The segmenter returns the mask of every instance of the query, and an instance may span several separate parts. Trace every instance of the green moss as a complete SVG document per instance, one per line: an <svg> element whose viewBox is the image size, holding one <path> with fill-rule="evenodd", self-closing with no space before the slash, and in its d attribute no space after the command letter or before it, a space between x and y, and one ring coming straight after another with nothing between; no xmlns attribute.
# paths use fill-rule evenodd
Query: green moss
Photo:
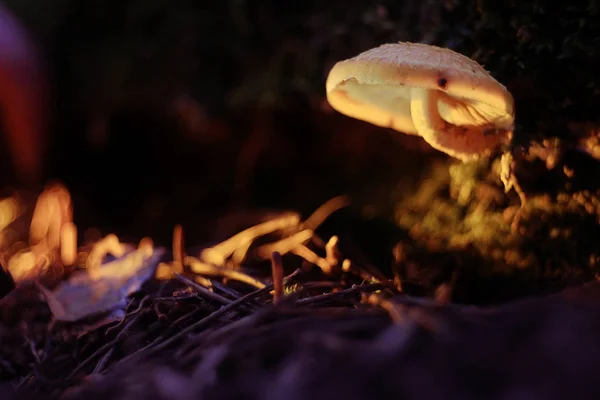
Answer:
<svg viewBox="0 0 600 400"><path fill-rule="evenodd" d="M567 277L576 275L592 276L598 272L598 245L595 239L600 235L600 227L597 222L600 216L600 191L585 190L570 192L563 188L554 195L534 192L530 195L517 231L511 229L512 220L519 206L518 198L504 196L502 186L494 172L497 167L497 162L491 167L484 162L477 164L440 164L433 167L429 176L414 195L398 203L396 218L399 225L409 231L414 246L413 250L418 253L444 252L458 264L458 253L468 253L482 261L477 267L482 275L497 274L513 275L523 269L531 269L534 278L541 282L546 278Z"/></svg>

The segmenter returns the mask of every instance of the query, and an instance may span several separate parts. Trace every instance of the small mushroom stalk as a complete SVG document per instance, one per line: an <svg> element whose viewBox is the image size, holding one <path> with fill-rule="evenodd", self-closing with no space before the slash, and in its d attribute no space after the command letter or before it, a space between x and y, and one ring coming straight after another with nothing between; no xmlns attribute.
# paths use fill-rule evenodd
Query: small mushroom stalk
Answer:
<svg viewBox="0 0 600 400"><path fill-rule="evenodd" d="M419 135L432 147L464 162L476 161L482 157L488 156L491 150L510 143L512 136L512 131L495 128L489 124L477 125L486 119L474 109L449 103L443 100L441 91L414 86L411 90L411 98L410 107L413 123ZM469 122L472 124L465 124L457 125L450 123L442 117L439 110L444 110L447 119L453 119L457 122Z"/></svg>

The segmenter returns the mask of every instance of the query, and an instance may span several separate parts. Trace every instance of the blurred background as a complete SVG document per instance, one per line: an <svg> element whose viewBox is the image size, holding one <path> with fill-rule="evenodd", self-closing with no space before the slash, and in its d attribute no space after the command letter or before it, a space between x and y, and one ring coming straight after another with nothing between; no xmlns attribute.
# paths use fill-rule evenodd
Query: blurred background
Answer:
<svg viewBox="0 0 600 400"><path fill-rule="evenodd" d="M422 42L451 48L477 60L514 94L517 113L517 142L550 137L573 138L584 125L599 122L600 82L596 74L600 67L600 22L597 1L576 0L561 4L549 1L435 0L288 1L270 0L169 1L165 0L3 0L8 10L21 21L42 53L50 87L49 145L39 185L56 179L65 183L73 195L76 224L118 234L125 241L151 235L158 243L170 243L174 223L183 223L190 244L215 239L214 221L232 212L253 209L296 209L306 214L335 195L350 194L358 216L392 222L395 203L417 188L425 173L437 162L447 162L447 157L428 148L420 139L370 125L335 113L324 98L325 78L334 63L384 43L398 41ZM9 161L6 146L2 146L1 187L21 188Z"/></svg>

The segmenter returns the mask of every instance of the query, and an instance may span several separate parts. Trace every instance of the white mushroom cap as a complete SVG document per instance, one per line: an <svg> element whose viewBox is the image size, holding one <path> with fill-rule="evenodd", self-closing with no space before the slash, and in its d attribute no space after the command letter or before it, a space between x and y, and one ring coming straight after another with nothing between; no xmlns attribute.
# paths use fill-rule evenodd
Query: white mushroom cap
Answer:
<svg viewBox="0 0 600 400"><path fill-rule="evenodd" d="M509 143L512 138L514 119L514 101L512 95L479 64L470 58L451 50L429 45L412 43L396 43L384 45L364 52L353 58L339 62L330 71L326 84L327 98L332 107L343 114L380 126L392 128L398 131L421 136L433 147L463 161L473 160L488 155L500 145Z"/></svg>

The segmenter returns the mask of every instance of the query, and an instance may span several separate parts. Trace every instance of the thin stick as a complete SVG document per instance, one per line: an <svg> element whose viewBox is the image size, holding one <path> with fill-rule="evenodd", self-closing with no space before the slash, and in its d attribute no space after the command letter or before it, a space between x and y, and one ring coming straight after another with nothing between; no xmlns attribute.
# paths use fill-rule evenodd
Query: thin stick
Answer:
<svg viewBox="0 0 600 400"><path fill-rule="evenodd" d="M105 332L105 335L107 335L114 330L118 329L121 325L125 324L126 318L128 316L134 315L140 312L143 308L146 302L150 300L150 296L146 294L141 300L138 305L136 309L132 311L127 313L127 314L120 322L113 326L107 328ZM131 303L132 305L133 300L133 298L129 303L126 309L128 308Z"/></svg>
<svg viewBox="0 0 600 400"><path fill-rule="evenodd" d="M74 377L76 373L80 371L103 352L108 349L111 355L115 345L120 342L125 334L133 324L139 320L142 314L138 314L130 320L117 335L114 340L111 341L104 345L76 367L67 377L66 380L69 380ZM102 359L106 358L105 362L108 361L106 354ZM100 363L104 362L102 360L101 359Z"/></svg>
<svg viewBox="0 0 600 400"><path fill-rule="evenodd" d="M185 257L184 248L184 242L183 229L181 225L177 224L174 228L173 235L173 241L172 245L173 249L173 260L178 263L182 264Z"/></svg>
<svg viewBox="0 0 600 400"><path fill-rule="evenodd" d="M83 361L66 376L65 380L69 380L74 376L92 361L107 350L111 349L117 342L117 338L104 345L98 349L91 355Z"/></svg>
<svg viewBox="0 0 600 400"><path fill-rule="evenodd" d="M174 276L183 283L196 291L201 296L219 303L225 305L232 303L233 301L226 298L208 290L202 286L179 274L175 273L174 272Z"/></svg>
<svg viewBox="0 0 600 400"><path fill-rule="evenodd" d="M160 342L163 338L159 336L153 340L145 346L124 357L118 361L114 364L113 363L113 368L120 364L137 356L138 356L145 351L150 349L151 350L153 346Z"/></svg>
<svg viewBox="0 0 600 400"><path fill-rule="evenodd" d="M307 247L303 245L299 245L291 250L291 254L292 253L317 266L326 274L330 274L332 271L332 267L324 258L320 257L315 253Z"/></svg>
<svg viewBox="0 0 600 400"><path fill-rule="evenodd" d="M238 248L246 246L257 238L264 235L283 229L298 225L300 218L296 213L278 218L253 226L210 248L204 249L199 257L205 262L220 266L224 265L226 259L234 253Z"/></svg>
<svg viewBox="0 0 600 400"><path fill-rule="evenodd" d="M269 258L275 251L283 255L288 253L298 246L303 245L306 241L310 240L313 235L313 231L309 229L305 229L293 235L273 243L266 244L260 247L256 250L256 254L260 257L264 259Z"/></svg>
<svg viewBox="0 0 600 400"><path fill-rule="evenodd" d="M238 299L214 312L197 322L181 330L172 336L166 339L161 337L156 338L153 342L141 349L123 358L113 365L113 369L117 364L121 364L137 356L141 356L145 351L147 356L152 354L167 347L191 332L204 327L210 324L214 321L243 305L244 302L249 301L273 289L273 285L269 285L261 289L256 290L243 296ZM288 282L301 272L297 269L284 279L284 284Z"/></svg>
<svg viewBox="0 0 600 400"><path fill-rule="evenodd" d="M60 256L62 263L66 266L70 266L74 264L76 260L77 256L77 228L75 224L71 222L66 222L61 228L60 237L61 241L60 248Z"/></svg>
<svg viewBox="0 0 600 400"><path fill-rule="evenodd" d="M283 297L283 292L284 287L283 282L283 266L281 254L277 252L273 252L271 257L271 261L273 281L274 291L273 300L276 305Z"/></svg>
<svg viewBox="0 0 600 400"><path fill-rule="evenodd" d="M338 196L329 200L322 205L316 210L306 219L302 225L304 228L309 229L315 230L319 226L332 214L336 211L351 204L348 196Z"/></svg>
<svg viewBox="0 0 600 400"><path fill-rule="evenodd" d="M203 262L190 256L189 256L184 259L184 264L189 265L192 271L198 274L205 275L219 276L242 282L257 288L264 288L265 284L250 276L240 271L229 268L221 267Z"/></svg>
<svg viewBox="0 0 600 400"><path fill-rule="evenodd" d="M100 373L103 370L114 351L114 347L113 347L108 350L108 351L100 360L94 368L93 372L92 370L92 375L96 375Z"/></svg>
<svg viewBox="0 0 600 400"><path fill-rule="evenodd" d="M340 258L340 253L338 247L339 238L334 235L329 240L325 245L326 255L325 259L329 265L333 268L339 264Z"/></svg>
<svg viewBox="0 0 600 400"><path fill-rule="evenodd" d="M238 299L214 312L197 322L181 330L174 335L146 350L147 355L154 353L169 346L176 341L195 330L202 328L216 320L222 316L234 310L245 302L261 295L273 289L273 285L270 285L254 291ZM121 363L126 359L124 358L118 362Z"/></svg>
<svg viewBox="0 0 600 400"><path fill-rule="evenodd" d="M355 285L350 288L338 291L296 300L295 304L305 306L311 305L315 305L322 302L332 300L349 295L374 291L385 289L385 285L381 283L374 283L372 284Z"/></svg>

